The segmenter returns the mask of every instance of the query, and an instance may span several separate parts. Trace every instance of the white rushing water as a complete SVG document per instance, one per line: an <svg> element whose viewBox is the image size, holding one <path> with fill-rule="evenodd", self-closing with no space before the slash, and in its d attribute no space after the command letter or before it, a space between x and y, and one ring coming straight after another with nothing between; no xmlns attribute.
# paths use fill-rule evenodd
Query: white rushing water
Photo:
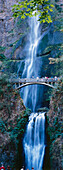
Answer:
<svg viewBox="0 0 63 170"><path fill-rule="evenodd" d="M38 116L38 113L32 113L30 117L29 118L29 122L27 128L26 134L24 140L24 146L25 156L26 170L27 170L27 168L30 170L31 170L32 167L34 167L34 170L42 170L43 162L44 155L45 149L45 143L44 145L45 139L45 116L44 114L46 113L42 113L41 115L41 112Z"/></svg>
<svg viewBox="0 0 63 170"><path fill-rule="evenodd" d="M32 167L34 167L34 170L42 170L44 156L45 150L44 138L45 132L45 114L31 113L31 116L29 118L29 123L28 123L26 132L23 143L24 147L25 156L26 170L28 169L31 170ZM40 65L38 66L39 61L36 56L37 54L37 47L40 40L41 39L47 34L48 30L46 31L41 35L40 34L39 25L40 23L36 20L38 20L38 16L36 17L32 17L34 18L29 19L30 32L28 36L29 36L29 47L28 51L26 55L26 58L24 67L23 72L21 77L24 78L29 78L33 77L35 78L39 76L39 68L41 71ZM24 105L27 107L32 108L32 110L34 113L37 106L37 103L40 103L40 94L42 98L43 87L42 86L40 91L39 89L38 91L39 87L38 85L34 85L32 86L28 86L24 88L21 91L21 95L23 92L23 97ZM21 66L21 62L19 68L18 73L19 71Z"/></svg>
<svg viewBox="0 0 63 170"><path fill-rule="evenodd" d="M36 17L32 17L34 18L29 19L30 32L28 36L29 36L29 48L26 60L25 61L25 65L22 75L22 77L25 77L26 75L26 78L37 77L38 75L38 67L36 71L35 67L37 66L35 66L37 48L38 43L40 35L40 31L38 31L39 26L39 22L36 20L38 20L38 16ZM37 96L37 86L32 86L32 89L31 86L28 86L30 87L26 87L24 90L24 93L23 98L25 106L30 106L26 103L29 103L31 99L31 102L31 104L33 108L32 110L35 111L36 102ZM28 101L28 97L30 98L30 97L32 98L30 99Z"/></svg>

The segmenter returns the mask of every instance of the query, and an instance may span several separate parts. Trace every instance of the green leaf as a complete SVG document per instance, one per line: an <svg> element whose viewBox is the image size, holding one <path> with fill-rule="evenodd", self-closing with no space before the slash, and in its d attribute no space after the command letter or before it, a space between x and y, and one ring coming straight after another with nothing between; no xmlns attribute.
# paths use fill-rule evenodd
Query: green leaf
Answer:
<svg viewBox="0 0 63 170"><path fill-rule="evenodd" d="M31 4L29 3L28 1L27 6Z"/></svg>
<svg viewBox="0 0 63 170"><path fill-rule="evenodd" d="M45 19L41 20L44 22L42 23L45 23Z"/></svg>
<svg viewBox="0 0 63 170"><path fill-rule="evenodd" d="M54 10L50 9L49 8L50 12L54 12L52 11Z"/></svg>
<svg viewBox="0 0 63 170"><path fill-rule="evenodd" d="M49 6L54 7L54 5L52 4Z"/></svg>
<svg viewBox="0 0 63 170"><path fill-rule="evenodd" d="M23 5L20 5L20 8L23 8Z"/></svg>
<svg viewBox="0 0 63 170"><path fill-rule="evenodd" d="M30 8L28 8L27 11L30 11Z"/></svg>
<svg viewBox="0 0 63 170"><path fill-rule="evenodd" d="M22 15L21 18L21 19L25 19L26 16Z"/></svg>
<svg viewBox="0 0 63 170"><path fill-rule="evenodd" d="M34 13L34 16L39 15L39 20L37 20L41 22L39 23L44 22L42 23L46 22L46 21L45 17L46 18L48 13L51 14L49 13L54 11L51 9L50 8L50 7L54 7L54 6L52 3L50 6L49 0L37 0L33 1L35 0L31 0L27 1L29 0L25 0L20 2L19 1L18 5L13 5L13 10L12 8L13 14L13 15L15 18L19 16L21 16L22 19L25 19L27 16L32 17L33 15L33 11L36 11L37 8L37 12ZM48 19L47 20L48 24L50 22L52 22L51 17ZM25 12L25 16L24 14Z"/></svg>

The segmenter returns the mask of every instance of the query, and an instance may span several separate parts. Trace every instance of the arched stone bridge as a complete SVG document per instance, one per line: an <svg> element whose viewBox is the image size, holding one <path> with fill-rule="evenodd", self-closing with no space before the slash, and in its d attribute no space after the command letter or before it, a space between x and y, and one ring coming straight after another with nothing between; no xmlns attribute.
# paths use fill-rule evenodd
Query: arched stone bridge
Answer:
<svg viewBox="0 0 63 170"><path fill-rule="evenodd" d="M59 80L59 78L55 77L57 78L40 78L36 77L38 78L23 78L19 79L21 78L15 78L17 79L10 80L10 84L11 83L16 86L14 86L15 88L15 89L19 90L19 89L29 85L39 84L40 85L44 85L48 86L52 88L56 88Z"/></svg>

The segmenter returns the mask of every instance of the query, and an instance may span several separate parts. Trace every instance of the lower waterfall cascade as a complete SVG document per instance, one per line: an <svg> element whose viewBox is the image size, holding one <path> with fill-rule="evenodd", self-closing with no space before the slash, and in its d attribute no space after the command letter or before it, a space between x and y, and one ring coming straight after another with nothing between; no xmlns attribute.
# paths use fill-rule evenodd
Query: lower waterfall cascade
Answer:
<svg viewBox="0 0 63 170"><path fill-rule="evenodd" d="M31 170L32 167L34 167L34 170L42 170L44 156L45 150L45 143L44 145L45 141L45 113L40 114L36 113L32 113L29 118L29 121L26 132L23 143L24 145L25 156L25 160L26 170L27 170L27 168L30 170Z"/></svg>

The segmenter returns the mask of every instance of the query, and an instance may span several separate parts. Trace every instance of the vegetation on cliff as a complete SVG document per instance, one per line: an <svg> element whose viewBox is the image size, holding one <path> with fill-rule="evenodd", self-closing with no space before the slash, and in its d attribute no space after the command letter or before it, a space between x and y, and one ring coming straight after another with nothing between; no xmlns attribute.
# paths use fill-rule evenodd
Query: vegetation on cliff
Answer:
<svg viewBox="0 0 63 170"><path fill-rule="evenodd" d="M49 111L47 115L47 123L46 127L47 133L47 141L48 147L46 157L46 168L44 169L47 169L47 160L50 161L50 166L49 169L52 170L57 169L61 170L63 169L62 160L63 162L62 157L63 152L62 149L62 125L63 117L62 119L63 107L63 57L62 50L63 46L62 43L60 35L59 37L59 32L61 33L63 32L62 27L62 1L56 0L54 2L55 6L53 16L53 31L57 33L57 43L54 42L53 45L49 45L44 51L44 56L49 58L50 69L50 73L53 77L55 75L61 77L62 77L60 81L58 83L57 89L52 91L50 90L47 92L46 88L45 90L46 100L50 101L49 107ZM48 156L48 152L49 152L50 158L50 160L49 160ZM44 60L46 60L45 58ZM48 150L49 148L49 151Z"/></svg>
<svg viewBox="0 0 63 170"><path fill-rule="evenodd" d="M48 118L48 126L47 130L49 137L50 135L50 140L47 142L49 142L48 145L49 145L50 159L51 166L50 168L51 170L56 169L60 169L62 170L62 151L63 153L62 148L62 125L63 117L62 119L63 107L63 81L62 78L58 85L57 90L55 90L52 94L50 102L50 109L48 113L47 120Z"/></svg>
<svg viewBox="0 0 63 170"><path fill-rule="evenodd" d="M0 134L1 132L0 138L1 136L0 145L0 153L1 155L0 162L3 161L6 168L9 163L12 168L17 166L18 170L21 166L19 162L21 162L21 155L19 153L19 146L20 146L22 150L22 139L24 134L25 126L28 120L29 112L30 114L29 109L26 109L23 103L23 101L20 96L18 92L19 91L14 91L14 90L11 85L9 79L12 74L9 73L7 68L6 65L8 66L7 61L6 62L4 58L4 62L0 61ZM20 145L21 142L21 147Z"/></svg>

